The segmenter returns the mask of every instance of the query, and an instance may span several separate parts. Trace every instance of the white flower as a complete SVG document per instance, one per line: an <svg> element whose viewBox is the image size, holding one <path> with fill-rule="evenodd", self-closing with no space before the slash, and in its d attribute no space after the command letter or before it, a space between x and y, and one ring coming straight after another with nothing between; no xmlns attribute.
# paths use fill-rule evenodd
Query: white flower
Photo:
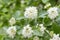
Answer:
<svg viewBox="0 0 60 40"><path fill-rule="evenodd" d="M28 38L32 36L32 32L33 32L32 28L28 25L24 27L22 31L22 35L26 38L27 36Z"/></svg>
<svg viewBox="0 0 60 40"><path fill-rule="evenodd" d="M14 17L12 17L9 21L10 25L12 25L16 23L16 21Z"/></svg>
<svg viewBox="0 0 60 40"><path fill-rule="evenodd" d="M6 32L9 36L9 37L14 38L14 37L16 33L16 27L14 26L12 26L8 28Z"/></svg>
<svg viewBox="0 0 60 40"><path fill-rule="evenodd" d="M40 30L43 34L46 28L43 26L43 24L38 25L40 26Z"/></svg>
<svg viewBox="0 0 60 40"><path fill-rule="evenodd" d="M26 2L23 0L21 0L21 4L24 4Z"/></svg>
<svg viewBox="0 0 60 40"><path fill-rule="evenodd" d="M50 2L49 4L48 2L44 7L45 9L51 6Z"/></svg>
<svg viewBox="0 0 60 40"><path fill-rule="evenodd" d="M35 40L39 40L39 37L36 36L32 39Z"/></svg>
<svg viewBox="0 0 60 40"><path fill-rule="evenodd" d="M47 12L48 12L48 17L51 19L55 19L58 15L58 8L56 7L53 7L49 8Z"/></svg>
<svg viewBox="0 0 60 40"><path fill-rule="evenodd" d="M37 24L36 27L37 28L39 24Z"/></svg>
<svg viewBox="0 0 60 40"><path fill-rule="evenodd" d="M37 12L38 14L37 8L32 6L33 7L30 7L26 8L25 12L24 13L25 18L31 18L32 19L37 18Z"/></svg>
<svg viewBox="0 0 60 40"><path fill-rule="evenodd" d="M57 34L54 34L52 39L49 40L60 40L59 34L55 35Z"/></svg>

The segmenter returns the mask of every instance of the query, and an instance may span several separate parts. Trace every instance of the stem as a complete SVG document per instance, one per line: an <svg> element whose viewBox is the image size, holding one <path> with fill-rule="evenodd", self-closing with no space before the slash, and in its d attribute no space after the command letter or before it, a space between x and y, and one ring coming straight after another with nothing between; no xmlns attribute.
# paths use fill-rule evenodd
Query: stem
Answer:
<svg viewBox="0 0 60 40"><path fill-rule="evenodd" d="M37 22L37 17L35 20L35 25Z"/></svg>
<svg viewBox="0 0 60 40"><path fill-rule="evenodd" d="M51 35L49 33L49 31L48 33L46 29L45 31L51 38Z"/></svg>

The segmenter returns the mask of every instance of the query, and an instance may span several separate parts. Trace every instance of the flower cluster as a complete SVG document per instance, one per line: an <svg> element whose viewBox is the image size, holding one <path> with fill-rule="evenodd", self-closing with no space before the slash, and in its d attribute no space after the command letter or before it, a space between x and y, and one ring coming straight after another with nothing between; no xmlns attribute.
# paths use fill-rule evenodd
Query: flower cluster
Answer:
<svg viewBox="0 0 60 40"><path fill-rule="evenodd" d="M39 40L39 37L38 36L40 36L38 34L37 35L34 35L34 30L31 25L29 24L23 27L22 32L21 33L24 38L29 38L31 37L34 36L33 40ZM34 19L37 19L37 16L38 16L38 10L37 10L37 7L34 7L32 6L32 7L28 7L25 9L24 16L25 18L27 18L27 19L33 19L34 20ZM13 25L16 23L16 19L13 17L9 20L10 27L6 30L6 32L9 35L9 37L14 38L17 32L16 26ZM52 20L55 19L58 16L58 8L57 7L52 7L47 10L48 13L48 16L50 19L52 19ZM46 27L44 27L43 23L42 24L37 24L36 28L38 28L40 33L41 32L43 36L45 32L47 32L50 35L48 30L46 29ZM56 35L56 34L53 34L53 37L50 40L60 40L59 34ZM46 31L47 30L47 31ZM48 32L47 31L48 31ZM38 35L38 36L37 36Z"/></svg>
<svg viewBox="0 0 60 40"><path fill-rule="evenodd" d="M10 36L8 37L14 38L16 34L16 29L17 31L16 26L13 26L16 22L15 18L13 17L9 20L9 24L12 25L7 29L6 33Z"/></svg>
<svg viewBox="0 0 60 40"><path fill-rule="evenodd" d="M28 38L32 36L33 31L31 27L29 26L31 25L28 25L24 27L22 31L22 35L26 38L27 36Z"/></svg>
<svg viewBox="0 0 60 40"><path fill-rule="evenodd" d="M43 26L43 24L38 25L40 26L40 30L44 35L44 31L47 29Z"/></svg>
<svg viewBox="0 0 60 40"><path fill-rule="evenodd" d="M32 19L37 18L37 12L38 14L37 8L32 6L33 7L29 7L25 9L24 16L27 18L31 18Z"/></svg>
<svg viewBox="0 0 60 40"><path fill-rule="evenodd" d="M16 22L15 18L13 16L9 21L9 23L11 26L15 24Z"/></svg>
<svg viewBox="0 0 60 40"><path fill-rule="evenodd" d="M8 28L7 31L6 31L9 36L9 37L14 38L16 33L16 27L14 26L12 26Z"/></svg>
<svg viewBox="0 0 60 40"><path fill-rule="evenodd" d="M60 40L60 0L0 0L0 40Z"/></svg>
<svg viewBox="0 0 60 40"><path fill-rule="evenodd" d="M58 8L56 7L53 7L49 8L47 12L48 12L48 17L51 19L55 19L58 15Z"/></svg>
<svg viewBox="0 0 60 40"><path fill-rule="evenodd" d="M49 39L52 40L60 40L59 34L55 35L57 34L53 34L53 38Z"/></svg>

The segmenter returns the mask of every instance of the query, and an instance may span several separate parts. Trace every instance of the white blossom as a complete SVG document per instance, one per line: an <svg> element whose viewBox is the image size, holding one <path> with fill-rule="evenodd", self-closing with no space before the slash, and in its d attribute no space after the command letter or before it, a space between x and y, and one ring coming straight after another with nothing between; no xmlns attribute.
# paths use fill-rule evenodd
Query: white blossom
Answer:
<svg viewBox="0 0 60 40"><path fill-rule="evenodd" d="M9 36L9 37L14 38L14 37L16 33L16 27L14 26L12 26L8 28L6 32Z"/></svg>
<svg viewBox="0 0 60 40"><path fill-rule="evenodd" d="M53 36L54 37L49 40L60 40L59 34L56 35L55 33Z"/></svg>
<svg viewBox="0 0 60 40"><path fill-rule="evenodd" d="M48 2L44 7L45 9L51 6L50 2L49 4Z"/></svg>
<svg viewBox="0 0 60 40"><path fill-rule="evenodd" d="M58 15L58 8L56 7L53 7L49 8L47 12L48 12L48 17L51 19L55 19Z"/></svg>
<svg viewBox="0 0 60 40"><path fill-rule="evenodd" d="M9 24L12 25L16 23L16 21L14 17L13 17L9 20Z"/></svg>
<svg viewBox="0 0 60 40"><path fill-rule="evenodd" d="M36 36L32 39L35 40L39 40L39 38L40 37Z"/></svg>
<svg viewBox="0 0 60 40"><path fill-rule="evenodd" d="M25 12L24 13L25 18L31 18L32 19L37 18L37 12L38 14L37 8L32 6L33 7L30 7L26 8Z"/></svg>
<svg viewBox="0 0 60 40"><path fill-rule="evenodd" d="M24 27L22 31L22 35L26 38L27 37L28 38L32 36L32 32L33 32L32 28L28 25Z"/></svg>
<svg viewBox="0 0 60 40"><path fill-rule="evenodd" d="M26 2L23 0L21 0L21 4L24 4Z"/></svg>
<svg viewBox="0 0 60 40"><path fill-rule="evenodd" d="M37 24L36 27L37 28L39 24Z"/></svg>
<svg viewBox="0 0 60 40"><path fill-rule="evenodd" d="M40 30L43 34L46 29L43 25L43 24L38 25L40 26Z"/></svg>

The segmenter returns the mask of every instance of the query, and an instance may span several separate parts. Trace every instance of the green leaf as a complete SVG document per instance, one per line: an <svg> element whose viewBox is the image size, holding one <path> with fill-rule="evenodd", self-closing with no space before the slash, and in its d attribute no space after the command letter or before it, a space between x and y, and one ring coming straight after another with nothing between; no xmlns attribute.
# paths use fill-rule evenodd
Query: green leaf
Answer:
<svg viewBox="0 0 60 40"><path fill-rule="evenodd" d="M55 21L52 26L52 30L56 33L59 33L60 35L60 27Z"/></svg>
<svg viewBox="0 0 60 40"><path fill-rule="evenodd" d="M0 4L0 8L4 7L2 6L4 5Z"/></svg>
<svg viewBox="0 0 60 40"><path fill-rule="evenodd" d="M4 35L0 35L0 40L4 40Z"/></svg>
<svg viewBox="0 0 60 40"><path fill-rule="evenodd" d="M22 16L21 15L20 11L18 11L20 10L16 11L14 15L12 16L16 18L16 20L20 20L25 18Z"/></svg>
<svg viewBox="0 0 60 40"><path fill-rule="evenodd" d="M57 19L56 17L56 21L60 26L60 17L58 17Z"/></svg>
<svg viewBox="0 0 60 40"><path fill-rule="evenodd" d="M6 35L6 30L5 30L2 28L0 28L0 35Z"/></svg>
<svg viewBox="0 0 60 40"><path fill-rule="evenodd" d="M3 23L4 22L0 22L0 29L2 27Z"/></svg>
<svg viewBox="0 0 60 40"><path fill-rule="evenodd" d="M49 0L42 0L42 1L45 5Z"/></svg>
<svg viewBox="0 0 60 40"><path fill-rule="evenodd" d="M42 20L45 22L43 22L45 26L49 26L52 25L53 21L51 20L49 20L51 19L47 17Z"/></svg>
<svg viewBox="0 0 60 40"><path fill-rule="evenodd" d="M40 10L39 17L44 18L46 17L47 13L46 11L42 10L41 12Z"/></svg>
<svg viewBox="0 0 60 40"><path fill-rule="evenodd" d="M7 8L3 8L2 11L4 12L8 12L8 9Z"/></svg>
<svg viewBox="0 0 60 40"><path fill-rule="evenodd" d="M49 40L50 39L50 35L49 34L45 32L43 38L44 36L43 40Z"/></svg>
<svg viewBox="0 0 60 40"><path fill-rule="evenodd" d="M43 36L42 32L38 31L39 30L34 30L33 33L33 35L38 36Z"/></svg>
<svg viewBox="0 0 60 40"><path fill-rule="evenodd" d="M20 35L22 34L22 30L20 30L17 32L19 36Z"/></svg>

